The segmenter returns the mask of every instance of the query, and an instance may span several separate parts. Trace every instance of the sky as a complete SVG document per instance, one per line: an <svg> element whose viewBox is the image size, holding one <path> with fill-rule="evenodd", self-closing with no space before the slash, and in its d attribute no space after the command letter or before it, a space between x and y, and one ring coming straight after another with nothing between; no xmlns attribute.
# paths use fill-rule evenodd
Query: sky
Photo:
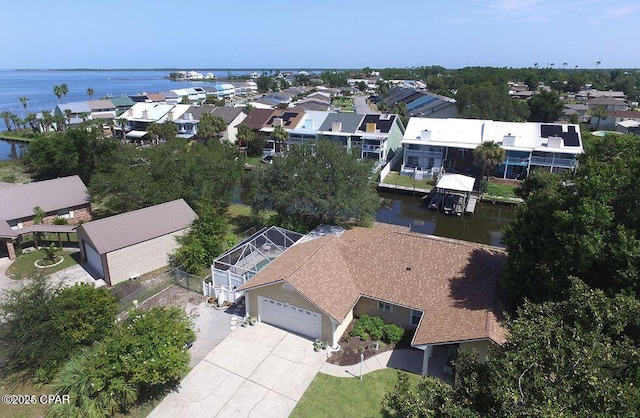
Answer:
<svg viewBox="0 0 640 418"><path fill-rule="evenodd" d="M594 68L599 60L601 68L640 68L640 0L332 0L242 0L238 1L194 0L32 0L4 2L0 19L0 34L4 40L0 62L1 69L102 68L169 68L192 69L237 68L273 69L310 68L376 68L439 65L449 68L473 66L522 67L554 65L558 68Z"/></svg>

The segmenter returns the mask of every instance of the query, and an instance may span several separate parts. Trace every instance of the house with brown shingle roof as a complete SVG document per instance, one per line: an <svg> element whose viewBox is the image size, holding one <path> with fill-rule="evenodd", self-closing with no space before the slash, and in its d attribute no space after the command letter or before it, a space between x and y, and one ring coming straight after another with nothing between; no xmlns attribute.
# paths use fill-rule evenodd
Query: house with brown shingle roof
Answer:
<svg viewBox="0 0 640 418"><path fill-rule="evenodd" d="M339 235L328 235L309 240L302 240L289 248L237 289L244 292L248 314L262 321L314 339L319 338L336 346L353 318L366 314L376 316L415 332L411 343L413 347L424 351L422 370L426 375L433 350L437 348L475 348L481 357L486 356L490 345L505 342L505 330L498 321L502 310L498 281L506 255L502 249L408 232L403 229L378 227L371 228L354 228Z"/></svg>

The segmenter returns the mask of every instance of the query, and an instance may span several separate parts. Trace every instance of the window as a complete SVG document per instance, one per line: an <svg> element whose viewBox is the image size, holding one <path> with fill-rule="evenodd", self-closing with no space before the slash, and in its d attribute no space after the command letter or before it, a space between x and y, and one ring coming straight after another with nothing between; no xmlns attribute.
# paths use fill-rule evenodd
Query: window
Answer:
<svg viewBox="0 0 640 418"><path fill-rule="evenodd" d="M57 215L59 218L63 218L67 219L71 218L71 215L69 209L62 209L57 211Z"/></svg>
<svg viewBox="0 0 640 418"><path fill-rule="evenodd" d="M8 224L12 230L22 229L22 224L18 222L15 220L10 220L9 219Z"/></svg>
<svg viewBox="0 0 640 418"><path fill-rule="evenodd" d="M410 321L410 325L414 326L418 326L420 320L422 315L422 311L416 310L412 310L411 313Z"/></svg>
<svg viewBox="0 0 640 418"><path fill-rule="evenodd" d="M389 313L391 313L393 312L393 308L391 304L383 302L378 302L378 310L381 311Z"/></svg>

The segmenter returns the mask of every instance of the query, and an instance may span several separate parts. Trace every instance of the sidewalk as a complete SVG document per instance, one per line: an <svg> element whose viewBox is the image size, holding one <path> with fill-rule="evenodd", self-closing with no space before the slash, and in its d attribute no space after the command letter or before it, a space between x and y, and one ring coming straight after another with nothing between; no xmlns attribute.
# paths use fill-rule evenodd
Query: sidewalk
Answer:
<svg viewBox="0 0 640 418"><path fill-rule="evenodd" d="M422 374L423 351L415 349L400 349L387 351L365 359L362 365L362 373L366 374L380 369L389 368L405 370L417 374ZM348 366L340 366L325 362L319 371L322 373L336 377L348 378L360 376L360 363Z"/></svg>

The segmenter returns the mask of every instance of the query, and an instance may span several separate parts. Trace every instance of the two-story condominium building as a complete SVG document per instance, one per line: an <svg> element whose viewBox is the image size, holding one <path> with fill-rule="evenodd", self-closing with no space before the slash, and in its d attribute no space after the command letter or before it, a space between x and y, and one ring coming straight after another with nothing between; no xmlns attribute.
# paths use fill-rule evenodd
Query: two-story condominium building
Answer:
<svg viewBox="0 0 640 418"><path fill-rule="evenodd" d="M190 107L189 105L173 105L157 103L138 102L119 117L127 121L125 127L126 132L125 137L131 140L136 140L141 139L146 135L148 126L153 123L162 123L166 121L174 121L182 116Z"/></svg>
<svg viewBox="0 0 640 418"><path fill-rule="evenodd" d="M566 170L573 170L577 164L576 156L582 153L583 149L579 126L572 124L525 122L499 122L488 120L411 118L402 141L404 152L401 173L407 175L428 177L444 169L451 172L473 173L474 169L473 164L473 150L483 143L489 141L497 142L506 152L506 158L497 170L500 177L513 179L526 177L532 169L543 169L557 173Z"/></svg>
<svg viewBox="0 0 640 418"><path fill-rule="evenodd" d="M358 147L361 151L361 158L375 161L379 164L386 162L390 150L399 150L405 132L404 127L398 116L394 114L366 114L363 118L359 127L356 131L351 145L353 149Z"/></svg>
<svg viewBox="0 0 640 418"><path fill-rule="evenodd" d="M330 113L325 111L310 111L308 110L303 112L303 116L298 125L289 131L289 137L288 144L300 144L318 139L318 131Z"/></svg>
<svg viewBox="0 0 640 418"><path fill-rule="evenodd" d="M318 131L318 139L325 139L337 142L349 150L351 150L352 142L356 142L360 141L360 137L356 136L356 132L360 126L364 118L364 115L352 113L329 113Z"/></svg>
<svg viewBox="0 0 640 418"><path fill-rule="evenodd" d="M275 110L266 121L260 131L264 133L267 137L267 141L265 149L263 151L263 155L267 156L281 153L284 149L284 145L272 137L271 134L277 126L281 126L284 130L288 132L295 128L302 119L304 115L304 111Z"/></svg>

